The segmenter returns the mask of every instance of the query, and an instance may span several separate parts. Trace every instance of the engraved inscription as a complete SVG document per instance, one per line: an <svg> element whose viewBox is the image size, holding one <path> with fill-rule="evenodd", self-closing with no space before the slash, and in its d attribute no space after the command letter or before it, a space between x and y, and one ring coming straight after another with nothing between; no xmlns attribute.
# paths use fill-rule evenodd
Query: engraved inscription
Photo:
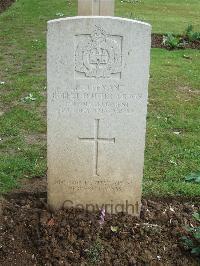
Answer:
<svg viewBox="0 0 200 266"><path fill-rule="evenodd" d="M99 142L108 142L115 143L115 138L100 138L99 135L99 129L100 119L95 119L94 130L94 136L93 138L87 137L89 138L83 138L79 137L79 140L86 141L90 141L94 142L95 146L94 151L94 174L95 176L99 176L98 169L98 165L99 149Z"/></svg>
<svg viewBox="0 0 200 266"><path fill-rule="evenodd" d="M130 186L134 186L134 180L119 180L114 181L110 179L105 179L97 180L99 179L87 180L72 180L60 179L58 178L54 184L54 185L59 186L61 185L74 192L86 190L87 191L100 191L117 193L120 192L124 192L128 190L129 190Z"/></svg>
<svg viewBox="0 0 200 266"><path fill-rule="evenodd" d="M56 109L59 114L66 113L80 113L91 114L113 113L120 114L124 113L128 114L136 112L141 107L143 103L146 99L146 94L138 92L139 93L133 93L127 92L124 86L120 84L115 83L113 84L100 84L96 85L92 84L77 84L74 88L70 88L66 87L62 89L56 88L52 91L51 102L55 104L59 104L59 108Z"/></svg>
<svg viewBox="0 0 200 266"><path fill-rule="evenodd" d="M82 78L108 78L121 76L122 66L122 52L121 48L122 44L121 42L122 36L112 36L108 34L101 28L96 26L96 28L91 35L80 35L76 36L78 43L76 48L75 57L75 69L77 77L81 77L81 73L83 74Z"/></svg>

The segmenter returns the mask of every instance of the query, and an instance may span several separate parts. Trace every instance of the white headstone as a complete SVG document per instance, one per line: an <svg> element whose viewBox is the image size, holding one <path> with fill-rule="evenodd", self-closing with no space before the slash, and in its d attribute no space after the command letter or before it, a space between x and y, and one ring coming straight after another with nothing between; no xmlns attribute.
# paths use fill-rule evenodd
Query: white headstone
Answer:
<svg viewBox="0 0 200 266"><path fill-rule="evenodd" d="M149 24L127 19L107 17L75 17L48 21L48 59L47 64L48 86L48 203L54 209L70 206L98 209L104 207L110 212L127 211L134 215L139 215L140 207L143 170L147 103L148 77L149 73L151 28Z"/></svg>
<svg viewBox="0 0 200 266"><path fill-rule="evenodd" d="M89 15L98 16L114 16L114 0L78 0L78 15L81 16L91 16Z"/></svg>

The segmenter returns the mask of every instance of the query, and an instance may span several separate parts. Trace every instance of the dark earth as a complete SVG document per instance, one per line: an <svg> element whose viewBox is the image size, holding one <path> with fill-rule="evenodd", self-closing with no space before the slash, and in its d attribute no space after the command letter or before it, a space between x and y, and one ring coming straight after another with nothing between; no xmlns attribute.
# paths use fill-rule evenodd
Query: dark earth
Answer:
<svg viewBox="0 0 200 266"><path fill-rule="evenodd" d="M158 266L175 265L179 266L200 265L199 258L191 254L183 244L181 237L189 234L186 229L187 226L200 226L196 220L191 215L199 209L200 198L143 198L142 205L141 217L137 218L126 214L120 213L112 216L106 213L105 222L101 228L99 222L100 212L87 212L80 209L75 209L71 208L58 211L55 214L48 210L46 194L46 179L37 178L26 182L22 189L14 191L8 194L1 200L0 223L0 265L5 266L19 265L21 266L46 265L50 266L65 265L131 265L145 265Z"/></svg>
<svg viewBox="0 0 200 266"><path fill-rule="evenodd" d="M0 0L0 13L7 9L14 1L15 3L15 0Z"/></svg>
<svg viewBox="0 0 200 266"><path fill-rule="evenodd" d="M151 38L152 38L151 47L154 48L159 48L168 49L168 48L164 46L163 41L163 34L160 34L152 33ZM179 36L180 40L181 38L182 40L185 44L184 43L184 48L178 48L180 49L184 49L188 48L195 49L200 49L200 41L198 40L194 41L189 43L187 40L187 38L183 36Z"/></svg>

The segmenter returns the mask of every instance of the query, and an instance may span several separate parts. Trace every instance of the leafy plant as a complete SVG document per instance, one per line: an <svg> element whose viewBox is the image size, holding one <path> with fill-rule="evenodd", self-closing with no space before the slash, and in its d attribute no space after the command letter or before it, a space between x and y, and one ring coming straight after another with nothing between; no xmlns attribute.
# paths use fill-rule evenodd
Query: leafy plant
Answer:
<svg viewBox="0 0 200 266"><path fill-rule="evenodd" d="M200 221L200 211L195 213L194 212L193 216L199 223Z"/></svg>
<svg viewBox="0 0 200 266"><path fill-rule="evenodd" d="M29 95L21 99L22 102L26 103L30 103L32 101L36 101L36 98L32 96L34 95L31 93Z"/></svg>
<svg viewBox="0 0 200 266"><path fill-rule="evenodd" d="M196 183L200 183L200 172L195 172L197 173L192 173L189 175L185 177L185 181L190 182Z"/></svg>
<svg viewBox="0 0 200 266"><path fill-rule="evenodd" d="M179 38L175 36L171 33L167 33L167 34L163 36L163 45L170 49L181 48L185 47L184 46L180 39L181 38Z"/></svg>
<svg viewBox="0 0 200 266"><path fill-rule="evenodd" d="M184 245L187 249L191 250L191 253L195 255L200 256L200 226L195 226L197 227L189 227L186 229L189 234L188 236L183 236L182 239ZM193 216L199 223L200 221L200 211L195 213L194 212Z"/></svg>
<svg viewBox="0 0 200 266"><path fill-rule="evenodd" d="M195 32L193 31L193 27L192 25L188 25L188 27L186 29L185 35L189 42L196 41L196 40L200 40L200 32Z"/></svg>
<svg viewBox="0 0 200 266"><path fill-rule="evenodd" d="M96 266L96 262L97 264L100 260L100 257L103 250L103 247L100 241L98 240L89 248L91 249L87 250L88 257L91 263L95 264Z"/></svg>
<svg viewBox="0 0 200 266"><path fill-rule="evenodd" d="M100 263L100 257L103 250L103 246L101 242L100 235L100 230L103 230L103 228L105 221L106 211L103 207L100 211L99 221L98 221L100 226L99 227L97 232L97 236L96 240L92 246L88 249L86 250L90 263L94 264L95 266L99 261Z"/></svg>

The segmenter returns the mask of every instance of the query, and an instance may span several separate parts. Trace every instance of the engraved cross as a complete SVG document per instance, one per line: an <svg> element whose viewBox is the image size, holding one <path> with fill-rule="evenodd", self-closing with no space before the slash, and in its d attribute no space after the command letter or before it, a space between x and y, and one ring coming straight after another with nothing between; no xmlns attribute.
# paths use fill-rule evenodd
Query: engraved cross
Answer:
<svg viewBox="0 0 200 266"><path fill-rule="evenodd" d="M115 138L103 138L99 137L99 131L100 119L95 119L94 124L94 137L84 138L79 137L78 139L82 141L90 141L94 142L95 145L94 150L94 172L96 176L99 176L98 170L99 158L99 142L106 142L115 143Z"/></svg>

